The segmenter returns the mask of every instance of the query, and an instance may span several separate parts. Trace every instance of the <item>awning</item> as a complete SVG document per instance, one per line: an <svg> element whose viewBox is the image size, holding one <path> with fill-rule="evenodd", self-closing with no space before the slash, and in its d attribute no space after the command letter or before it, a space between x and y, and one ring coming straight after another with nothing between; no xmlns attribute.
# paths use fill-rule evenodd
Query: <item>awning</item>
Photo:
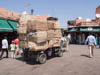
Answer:
<svg viewBox="0 0 100 75"><path fill-rule="evenodd" d="M9 25L7 22L7 20L1 19L0 20L0 32L13 32L13 30Z"/></svg>
<svg viewBox="0 0 100 75"><path fill-rule="evenodd" d="M85 32L100 32L100 27L82 27L81 26L80 31Z"/></svg>
<svg viewBox="0 0 100 75"><path fill-rule="evenodd" d="M69 28L65 31L68 32L75 32L79 29L76 27L74 28Z"/></svg>
<svg viewBox="0 0 100 75"><path fill-rule="evenodd" d="M13 21L9 20L7 21L10 26L12 27L13 31L17 31L17 26L18 22Z"/></svg>

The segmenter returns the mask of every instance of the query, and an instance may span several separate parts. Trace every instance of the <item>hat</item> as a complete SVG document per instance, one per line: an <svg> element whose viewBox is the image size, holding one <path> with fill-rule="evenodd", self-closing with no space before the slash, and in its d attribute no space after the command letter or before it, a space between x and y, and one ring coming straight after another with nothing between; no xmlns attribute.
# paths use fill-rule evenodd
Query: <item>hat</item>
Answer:
<svg viewBox="0 0 100 75"><path fill-rule="evenodd" d="M14 43L14 41L11 42Z"/></svg>

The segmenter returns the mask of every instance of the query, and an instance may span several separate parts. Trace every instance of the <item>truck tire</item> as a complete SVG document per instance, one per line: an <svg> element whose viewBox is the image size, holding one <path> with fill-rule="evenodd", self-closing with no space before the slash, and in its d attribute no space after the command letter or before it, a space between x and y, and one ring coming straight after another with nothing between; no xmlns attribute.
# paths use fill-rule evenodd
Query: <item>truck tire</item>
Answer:
<svg viewBox="0 0 100 75"><path fill-rule="evenodd" d="M42 53L43 54L40 54L38 58L38 62L41 64L44 64L46 62L47 58L46 54Z"/></svg>
<svg viewBox="0 0 100 75"><path fill-rule="evenodd" d="M23 55L24 61L28 61L28 51L24 50L23 53Z"/></svg>
<svg viewBox="0 0 100 75"><path fill-rule="evenodd" d="M63 52L60 48L57 53L58 58L59 57L62 57L63 56Z"/></svg>

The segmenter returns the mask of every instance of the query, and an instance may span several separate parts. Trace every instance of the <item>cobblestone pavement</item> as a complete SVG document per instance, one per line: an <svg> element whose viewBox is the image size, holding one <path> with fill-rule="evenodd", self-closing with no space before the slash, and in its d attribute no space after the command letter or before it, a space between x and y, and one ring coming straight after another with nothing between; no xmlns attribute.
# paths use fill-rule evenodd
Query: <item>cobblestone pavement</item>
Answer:
<svg viewBox="0 0 100 75"><path fill-rule="evenodd" d="M95 48L94 52L94 56L93 58L89 58L88 56L89 52L88 47L84 45L70 45L69 47L70 51L69 52L65 52L63 57L54 57L48 60L47 61L45 64L37 64L33 62L28 62L30 63L23 62L21 58L14 59L8 58L9 59L5 58L1 60L0 61L0 75L100 75L100 50L99 48Z"/></svg>

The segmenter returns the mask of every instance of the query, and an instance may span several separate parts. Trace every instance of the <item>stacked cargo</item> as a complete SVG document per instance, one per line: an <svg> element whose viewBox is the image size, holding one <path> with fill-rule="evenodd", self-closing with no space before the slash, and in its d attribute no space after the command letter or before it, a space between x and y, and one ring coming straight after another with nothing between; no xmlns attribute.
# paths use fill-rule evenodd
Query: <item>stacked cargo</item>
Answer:
<svg viewBox="0 0 100 75"><path fill-rule="evenodd" d="M32 50L44 50L48 48L47 36L47 32L48 28L47 23L46 21L41 21L37 19L36 21L36 19L33 21L29 20L27 23L28 27L28 31L29 39L28 38L29 42L29 45L32 46Z"/></svg>
<svg viewBox="0 0 100 75"><path fill-rule="evenodd" d="M56 18L53 18L51 17L47 19L48 21L48 32L47 30L48 34L49 46L50 47L59 46L60 45L60 41L61 35L60 25Z"/></svg>
<svg viewBox="0 0 100 75"><path fill-rule="evenodd" d="M27 48L28 46L27 33L27 22L30 18L30 14L29 16L26 12L25 14L22 14L19 21L20 26L19 24L18 29L17 31L19 35L19 47L22 48Z"/></svg>
<svg viewBox="0 0 100 75"><path fill-rule="evenodd" d="M20 44L21 49L22 48L32 47L32 50L36 51L40 50L44 50L51 47L55 46L59 46L60 44L61 33L60 28L59 22L56 20L49 19L46 21L42 21L36 18L35 16L31 15L23 14L25 15L22 15L19 22L20 24L18 28L18 29ZM22 44L21 42L23 41L27 41L22 43L24 44L25 45L21 45ZM22 39L22 35L24 36Z"/></svg>

